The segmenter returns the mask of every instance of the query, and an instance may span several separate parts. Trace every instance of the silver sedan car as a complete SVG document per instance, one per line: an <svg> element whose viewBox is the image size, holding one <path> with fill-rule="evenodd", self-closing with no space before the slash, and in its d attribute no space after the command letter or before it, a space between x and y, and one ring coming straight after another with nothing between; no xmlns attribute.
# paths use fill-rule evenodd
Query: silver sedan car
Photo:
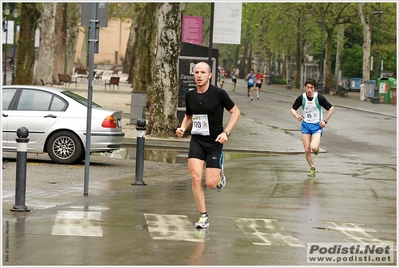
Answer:
<svg viewBox="0 0 399 268"><path fill-rule="evenodd" d="M59 88L33 86L12 85L12 86L2 86L2 151L17 152L16 132L19 128L26 127L29 132L27 148L28 153L47 153L53 162L61 164L71 164L83 161L85 157L86 141L87 110L88 100L70 91ZM122 131L122 112L103 108L92 102L90 152L110 152L120 148L125 135Z"/></svg>

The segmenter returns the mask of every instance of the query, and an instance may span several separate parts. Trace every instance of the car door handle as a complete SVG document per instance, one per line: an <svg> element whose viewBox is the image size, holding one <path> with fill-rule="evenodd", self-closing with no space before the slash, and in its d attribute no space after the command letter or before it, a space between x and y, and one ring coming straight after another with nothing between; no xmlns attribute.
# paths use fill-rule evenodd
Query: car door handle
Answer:
<svg viewBox="0 0 399 268"><path fill-rule="evenodd" d="M10 115L2 113L2 117L8 117Z"/></svg>
<svg viewBox="0 0 399 268"><path fill-rule="evenodd" d="M49 117L53 118L57 118L57 116L55 115L49 114L43 117L47 118Z"/></svg>

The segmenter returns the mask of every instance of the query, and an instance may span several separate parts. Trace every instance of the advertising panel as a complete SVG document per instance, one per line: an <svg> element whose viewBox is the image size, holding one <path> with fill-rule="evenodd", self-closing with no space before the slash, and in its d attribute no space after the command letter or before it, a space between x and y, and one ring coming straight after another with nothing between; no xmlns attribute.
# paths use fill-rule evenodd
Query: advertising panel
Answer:
<svg viewBox="0 0 399 268"><path fill-rule="evenodd" d="M182 31L182 42L184 42L198 45L202 45L202 30L203 18L199 16L185 16L187 15L183 16Z"/></svg>
<svg viewBox="0 0 399 268"><path fill-rule="evenodd" d="M215 6L213 43L232 44L240 44L241 38L241 27L242 7L242 3L239 2L237 3L232 2L228 3L222 3L216 2Z"/></svg>

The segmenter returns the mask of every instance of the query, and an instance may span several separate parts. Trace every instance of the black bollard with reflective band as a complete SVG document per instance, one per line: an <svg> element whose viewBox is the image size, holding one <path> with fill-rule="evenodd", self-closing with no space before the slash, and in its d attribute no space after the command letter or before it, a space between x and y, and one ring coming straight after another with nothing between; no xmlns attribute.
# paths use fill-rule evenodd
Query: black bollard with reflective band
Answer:
<svg viewBox="0 0 399 268"><path fill-rule="evenodd" d="M136 166L135 181L131 184L134 185L140 185L144 186L146 185L143 180L144 157L144 155L145 135L146 127L146 122L144 118L141 118L137 120L136 131L137 129L137 134L136 155Z"/></svg>
<svg viewBox="0 0 399 268"><path fill-rule="evenodd" d="M9 210L16 212L29 212L30 210L26 207L25 203L26 185L26 177L27 155L27 144L29 141L28 137L29 135L29 130L25 127L20 127L17 131L17 136L16 140L17 144L17 148L16 171L16 184L15 199L15 203L14 207Z"/></svg>

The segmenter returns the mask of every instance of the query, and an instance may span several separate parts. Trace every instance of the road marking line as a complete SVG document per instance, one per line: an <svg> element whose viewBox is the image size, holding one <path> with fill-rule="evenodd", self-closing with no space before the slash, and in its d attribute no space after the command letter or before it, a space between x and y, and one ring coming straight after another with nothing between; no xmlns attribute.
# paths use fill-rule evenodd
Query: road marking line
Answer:
<svg viewBox="0 0 399 268"><path fill-rule="evenodd" d="M102 237L103 235L101 224L101 212L75 211L57 211L57 213L53 227L51 235L81 236L91 236Z"/></svg>
<svg viewBox="0 0 399 268"><path fill-rule="evenodd" d="M151 237L156 240L176 240L181 241L200 242L204 242L205 230L203 229L195 230L193 223L188 220L187 216L183 215L170 215L152 214L144 213L145 217Z"/></svg>
<svg viewBox="0 0 399 268"><path fill-rule="evenodd" d="M323 222L328 225L327 229L338 231L342 233L347 236L349 240L354 240L361 243L366 244L375 243L390 242L394 242L392 241L384 241L374 237L367 232L371 232L375 233L378 232L374 229L370 228L364 228L359 225L363 225L365 224L347 223L340 223L340 224L333 222Z"/></svg>
<svg viewBox="0 0 399 268"><path fill-rule="evenodd" d="M261 219L239 218L233 218L237 225L252 242L255 245L265 245L267 246L279 244L287 244L293 247L307 247L296 238L292 236L283 234L279 231L275 225L278 221L275 219ZM282 230L281 226L279 229Z"/></svg>

